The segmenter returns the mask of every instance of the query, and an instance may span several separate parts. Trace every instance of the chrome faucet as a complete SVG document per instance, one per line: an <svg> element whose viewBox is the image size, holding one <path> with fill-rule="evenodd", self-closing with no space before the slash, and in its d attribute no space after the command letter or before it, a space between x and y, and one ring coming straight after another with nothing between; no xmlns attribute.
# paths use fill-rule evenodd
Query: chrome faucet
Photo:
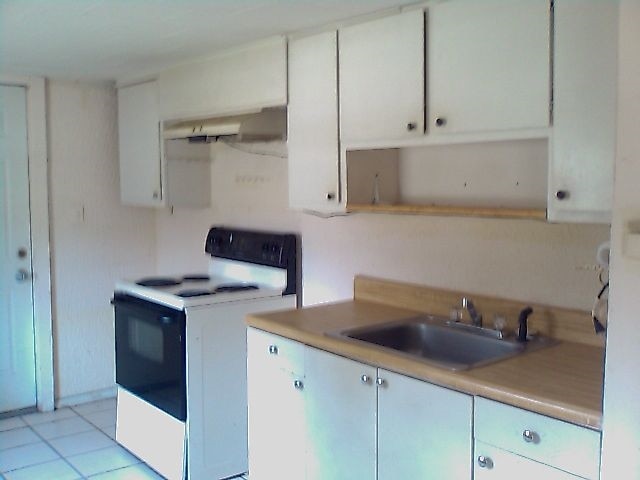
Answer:
<svg viewBox="0 0 640 480"><path fill-rule="evenodd" d="M482 316L477 311L471 299L463 296L462 301L462 307L468 311L473 325L478 327L482 327Z"/></svg>

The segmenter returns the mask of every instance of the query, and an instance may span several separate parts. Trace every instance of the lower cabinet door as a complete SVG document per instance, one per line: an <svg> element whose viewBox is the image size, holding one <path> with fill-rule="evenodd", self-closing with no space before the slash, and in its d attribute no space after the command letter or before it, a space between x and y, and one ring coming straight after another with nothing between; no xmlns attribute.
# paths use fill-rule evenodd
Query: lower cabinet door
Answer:
<svg viewBox="0 0 640 480"><path fill-rule="evenodd" d="M275 356L270 356L260 341L260 335L249 328L248 341L248 432L249 472L252 480L303 480L305 476L305 432L303 376L299 373L281 367L287 361L278 357L286 352L280 352Z"/></svg>
<svg viewBox="0 0 640 480"><path fill-rule="evenodd" d="M470 480L472 475L472 420L473 397L395 373L380 369L378 375L381 380L378 392L378 480L413 479L432 480Z"/></svg>
<svg viewBox="0 0 640 480"><path fill-rule="evenodd" d="M308 347L305 351L305 368L306 378L304 388L305 410L307 422L307 480L376 480L376 368L329 353Z"/></svg>
<svg viewBox="0 0 640 480"><path fill-rule="evenodd" d="M474 480L511 480L515 479L522 480L578 480L583 478L532 460L480 442L476 440L475 452Z"/></svg>

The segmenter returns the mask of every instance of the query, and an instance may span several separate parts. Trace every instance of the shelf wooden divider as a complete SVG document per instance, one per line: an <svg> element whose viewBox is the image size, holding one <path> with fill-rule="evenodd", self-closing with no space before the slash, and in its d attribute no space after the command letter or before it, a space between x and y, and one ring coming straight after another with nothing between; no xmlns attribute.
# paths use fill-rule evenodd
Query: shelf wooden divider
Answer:
<svg viewBox="0 0 640 480"><path fill-rule="evenodd" d="M462 206L432 205L397 204L347 204L346 211L349 213L377 213L400 214L413 214L447 216L454 216L496 218L531 219L543 221L547 219L547 214L546 209L524 208L474 207Z"/></svg>

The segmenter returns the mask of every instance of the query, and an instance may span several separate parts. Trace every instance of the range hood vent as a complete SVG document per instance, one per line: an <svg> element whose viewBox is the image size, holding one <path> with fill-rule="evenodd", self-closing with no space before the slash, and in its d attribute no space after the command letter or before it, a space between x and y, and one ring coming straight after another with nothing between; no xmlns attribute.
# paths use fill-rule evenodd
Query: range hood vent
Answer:
<svg viewBox="0 0 640 480"><path fill-rule="evenodd" d="M163 125L163 138L168 140L185 139L191 142L212 142L217 141L219 137L224 137L236 142L255 142L281 140L286 140L286 128L287 124L286 109L282 108L269 108L246 114L186 121L168 122Z"/></svg>

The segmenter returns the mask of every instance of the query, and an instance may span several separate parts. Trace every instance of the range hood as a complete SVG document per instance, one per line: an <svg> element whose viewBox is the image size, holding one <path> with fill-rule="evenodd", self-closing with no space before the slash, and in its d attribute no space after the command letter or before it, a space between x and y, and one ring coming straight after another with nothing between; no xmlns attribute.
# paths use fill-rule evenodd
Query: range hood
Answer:
<svg viewBox="0 0 640 480"><path fill-rule="evenodd" d="M165 122L163 126L163 138L168 140L185 139L194 142L210 142L217 141L221 136L237 142L251 142L281 140L286 140L286 131L287 121L285 108L268 108L250 113L220 117L214 117L196 120L169 122Z"/></svg>

